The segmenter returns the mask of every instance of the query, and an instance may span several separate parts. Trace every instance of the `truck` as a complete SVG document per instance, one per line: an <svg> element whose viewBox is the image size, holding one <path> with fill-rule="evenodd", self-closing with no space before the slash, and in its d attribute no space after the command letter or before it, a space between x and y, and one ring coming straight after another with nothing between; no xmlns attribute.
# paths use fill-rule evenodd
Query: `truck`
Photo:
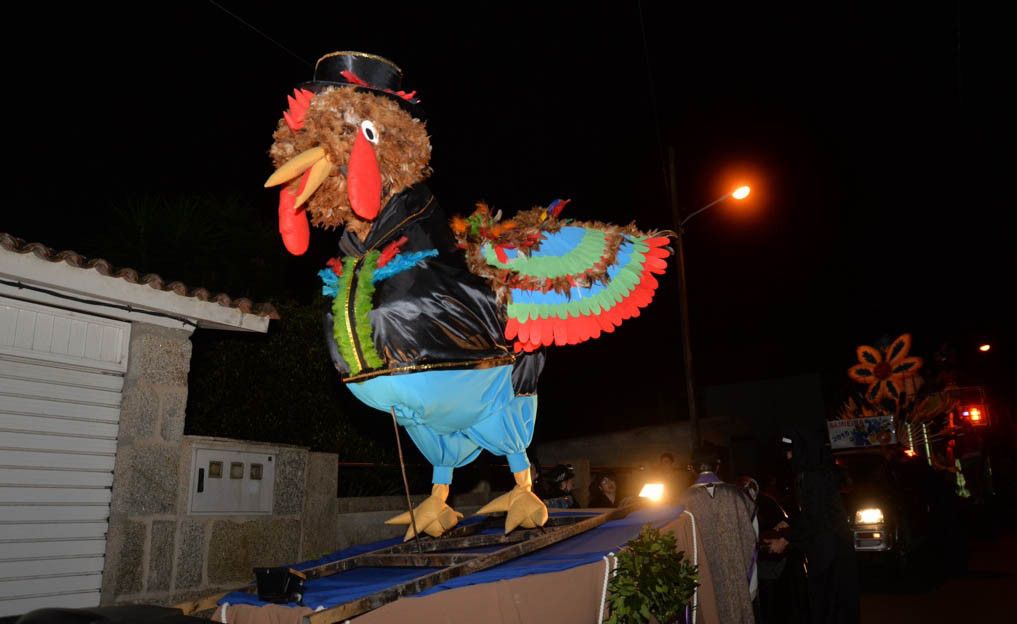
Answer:
<svg viewBox="0 0 1017 624"><path fill-rule="evenodd" d="M943 446L944 439L931 436L929 426L924 427L924 437L919 437L905 425L898 430L891 415L871 418L830 421L828 426L835 463L841 474L841 491L853 536L854 548L862 566L878 566L889 570L896 576L908 578L918 573L942 572L952 566L962 565L965 554L957 473L943 468L942 461L933 459L933 448Z"/></svg>

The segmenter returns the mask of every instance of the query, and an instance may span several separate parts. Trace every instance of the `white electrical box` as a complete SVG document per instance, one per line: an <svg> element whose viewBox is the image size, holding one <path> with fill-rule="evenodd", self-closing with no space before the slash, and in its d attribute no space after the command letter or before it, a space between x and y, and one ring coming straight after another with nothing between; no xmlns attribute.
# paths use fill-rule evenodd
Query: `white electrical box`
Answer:
<svg viewBox="0 0 1017 624"><path fill-rule="evenodd" d="M188 514L271 514L273 507L275 454L215 448L194 448Z"/></svg>

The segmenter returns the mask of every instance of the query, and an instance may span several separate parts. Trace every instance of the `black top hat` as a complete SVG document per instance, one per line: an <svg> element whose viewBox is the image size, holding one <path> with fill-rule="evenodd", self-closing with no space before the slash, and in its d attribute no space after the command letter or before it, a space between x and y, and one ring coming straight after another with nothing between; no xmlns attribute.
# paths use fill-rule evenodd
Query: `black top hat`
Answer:
<svg viewBox="0 0 1017 624"><path fill-rule="evenodd" d="M402 92L402 70L392 62L380 56L367 53L351 51L340 51L324 55L317 61L312 81L300 85L300 87L316 93L330 87L350 87L375 93L393 99L405 109L419 116L419 100L415 98L415 92L408 93Z"/></svg>

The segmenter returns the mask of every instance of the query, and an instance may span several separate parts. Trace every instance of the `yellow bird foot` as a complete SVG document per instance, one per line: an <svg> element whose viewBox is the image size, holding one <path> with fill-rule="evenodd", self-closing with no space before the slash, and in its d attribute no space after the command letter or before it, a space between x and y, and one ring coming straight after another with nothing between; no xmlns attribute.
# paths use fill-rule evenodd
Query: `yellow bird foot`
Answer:
<svg viewBox="0 0 1017 624"><path fill-rule="evenodd" d="M414 508L412 519L408 511L386 520L385 524L394 525L409 525L403 541L408 541L414 537L414 521L418 530L434 537L439 537L446 531L457 525L463 515L446 504L449 490L448 485L442 484L433 484L431 495Z"/></svg>
<svg viewBox="0 0 1017 624"><path fill-rule="evenodd" d="M543 526L548 520L548 510L542 501L531 492L532 488L529 469L514 474L517 485L509 492L491 501L476 513L483 514L498 512L507 512L505 527L506 534L518 527L529 529Z"/></svg>

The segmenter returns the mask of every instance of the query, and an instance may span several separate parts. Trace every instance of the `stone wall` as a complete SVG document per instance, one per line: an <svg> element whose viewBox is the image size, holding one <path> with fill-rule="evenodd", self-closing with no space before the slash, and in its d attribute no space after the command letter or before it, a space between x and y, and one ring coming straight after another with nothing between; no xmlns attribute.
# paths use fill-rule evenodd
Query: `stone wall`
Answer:
<svg viewBox="0 0 1017 624"><path fill-rule="evenodd" d="M335 454L311 453L303 448L183 435L191 348L189 332L136 323L132 327L131 348L125 380L103 578L102 603L134 602L167 603L245 584L251 580L253 566L285 564L316 557L336 549L337 461ZM193 445L200 443L203 448L218 446L245 451L274 453L277 460L272 515L187 515Z"/></svg>

